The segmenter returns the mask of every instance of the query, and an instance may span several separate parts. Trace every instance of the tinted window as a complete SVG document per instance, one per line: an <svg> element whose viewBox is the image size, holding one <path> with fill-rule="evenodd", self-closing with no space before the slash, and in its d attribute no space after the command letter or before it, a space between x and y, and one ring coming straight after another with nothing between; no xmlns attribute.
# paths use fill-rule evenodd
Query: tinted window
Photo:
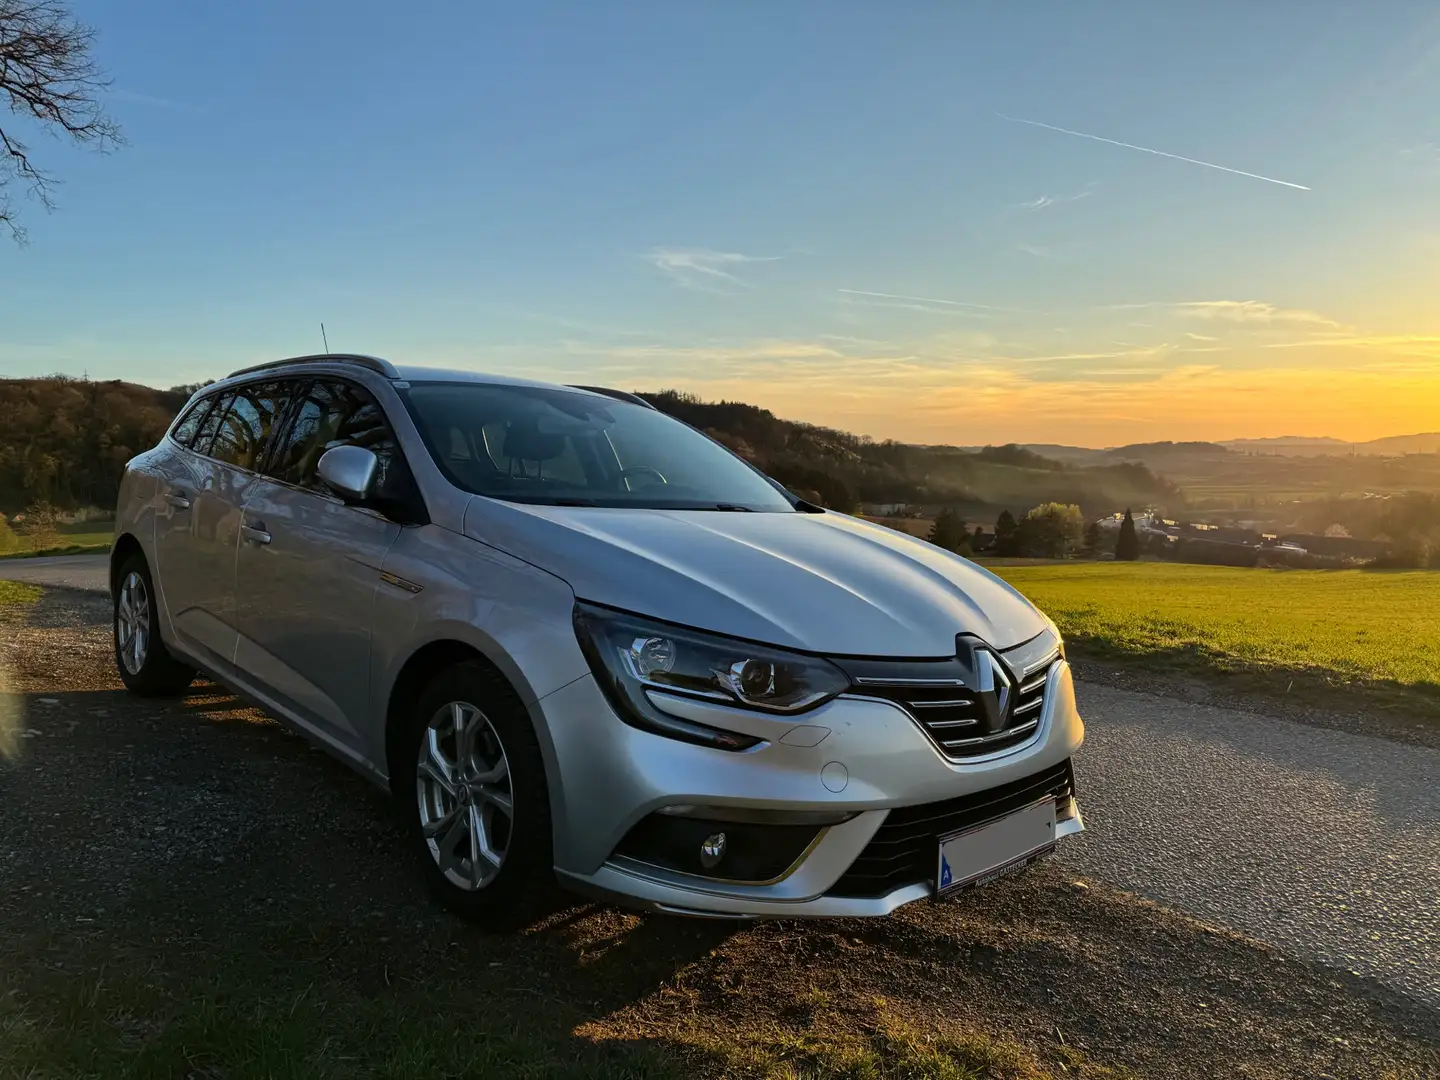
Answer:
<svg viewBox="0 0 1440 1080"><path fill-rule="evenodd" d="M191 444L191 448L202 454L209 454L213 438L228 408L233 395L228 393L209 399L216 403L203 418Z"/></svg>
<svg viewBox="0 0 1440 1080"><path fill-rule="evenodd" d="M709 438L654 409L589 394L551 388L474 383L416 383L406 393L406 401L438 466L457 486L482 495L527 502L686 509L736 509L793 512L792 504L766 479Z"/></svg>
<svg viewBox="0 0 1440 1080"><path fill-rule="evenodd" d="M248 385L237 390L217 430L209 451L210 456L243 469L255 470L260 467L265 450L289 400L285 384L268 382Z"/></svg>
<svg viewBox="0 0 1440 1080"><path fill-rule="evenodd" d="M283 481L318 491L327 491L317 472L318 461L326 451L337 446L352 445L372 450L379 462L376 491L379 498L400 497L403 481L403 470L395 437L378 404L368 392L351 384L337 381L318 381L311 384L296 408L293 421L276 447L271 459L270 474Z"/></svg>
<svg viewBox="0 0 1440 1080"><path fill-rule="evenodd" d="M187 411L172 431L171 437L181 445L190 446L208 410L213 402L212 398L206 398L198 401Z"/></svg>

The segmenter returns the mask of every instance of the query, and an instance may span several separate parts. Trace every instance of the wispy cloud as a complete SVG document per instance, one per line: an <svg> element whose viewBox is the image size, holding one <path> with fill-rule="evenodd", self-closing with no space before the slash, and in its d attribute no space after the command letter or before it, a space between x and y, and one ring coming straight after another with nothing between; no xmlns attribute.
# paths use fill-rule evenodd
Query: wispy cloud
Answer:
<svg viewBox="0 0 1440 1080"><path fill-rule="evenodd" d="M1251 300L1239 301L1229 300L1183 302L1173 305L1177 313L1186 316L1240 323L1258 323L1262 324L1285 323L1304 324L1342 330L1344 325L1317 312L1301 309L1281 308L1269 303Z"/></svg>
<svg viewBox="0 0 1440 1080"><path fill-rule="evenodd" d="M1193 340L1204 342L1214 342L1218 340L1216 337L1185 331L1185 336Z"/></svg>
<svg viewBox="0 0 1440 1080"><path fill-rule="evenodd" d="M1036 211L1062 204L1075 202L1091 196L1094 183L1078 193L1053 195L1043 194L1032 200L1018 204L1017 209L1025 211Z"/></svg>
<svg viewBox="0 0 1440 1080"><path fill-rule="evenodd" d="M1046 245L1022 243L1016 245L1018 250L1035 257L1050 260L1066 260L1071 258L1076 246L1069 244L1059 245Z"/></svg>
<svg viewBox="0 0 1440 1080"><path fill-rule="evenodd" d="M748 264L778 261L781 256L759 256L701 248L687 249L656 247L645 253L643 257L680 286L710 291L730 291L731 287L750 288L751 284L732 273L732 268Z"/></svg>
<svg viewBox="0 0 1440 1080"><path fill-rule="evenodd" d="M1294 189L1309 191L1307 186L1241 170L1218 164L1124 142L1032 120L996 113L1000 118L1010 122L1019 123L1073 136L1197 165Z"/></svg>
<svg viewBox="0 0 1440 1080"><path fill-rule="evenodd" d="M1268 343L1265 347L1274 349L1332 347L1372 349L1392 351L1408 355L1416 355L1440 358L1440 335L1414 334L1334 334L1300 340Z"/></svg>
<svg viewBox="0 0 1440 1080"><path fill-rule="evenodd" d="M1415 143L1401 148L1399 152L1402 157L1424 161L1440 161L1440 141L1428 140Z"/></svg>
<svg viewBox="0 0 1440 1080"><path fill-rule="evenodd" d="M1177 316L1252 325L1301 324L1332 330L1347 330L1346 325L1312 310L1279 307L1267 302L1252 300L1208 300L1204 301L1157 301L1106 305L1104 310L1119 311L1158 310Z"/></svg>
<svg viewBox="0 0 1440 1080"><path fill-rule="evenodd" d="M542 312L519 310L508 312L516 317L528 321L550 325L580 333L602 337L652 337L656 335L651 331L626 328Z"/></svg>
<svg viewBox="0 0 1440 1080"><path fill-rule="evenodd" d="M948 299L843 288L838 288L836 292L848 296L883 299L897 301L908 301L913 303L996 312L1017 312L1021 309Z"/></svg>

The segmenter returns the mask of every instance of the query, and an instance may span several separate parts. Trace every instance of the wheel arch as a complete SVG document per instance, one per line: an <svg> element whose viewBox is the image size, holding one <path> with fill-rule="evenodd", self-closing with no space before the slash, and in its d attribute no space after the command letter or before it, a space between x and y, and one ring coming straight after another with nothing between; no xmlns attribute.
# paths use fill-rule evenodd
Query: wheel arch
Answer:
<svg viewBox="0 0 1440 1080"><path fill-rule="evenodd" d="M147 558L142 545L132 532L124 532L116 538L111 549L108 576L111 595L114 596L117 590L120 569L131 556L138 554L143 559ZM151 568L152 578L155 571Z"/></svg>
<svg viewBox="0 0 1440 1080"><path fill-rule="evenodd" d="M414 703L427 683L449 668L467 662L482 664L508 685L525 709L541 743L547 771L551 768L549 748L532 710L534 694L475 644L453 637L431 640L415 649L400 668L386 696L384 716L384 752L387 784L393 795L395 779L406 766L406 752L403 742L407 708Z"/></svg>

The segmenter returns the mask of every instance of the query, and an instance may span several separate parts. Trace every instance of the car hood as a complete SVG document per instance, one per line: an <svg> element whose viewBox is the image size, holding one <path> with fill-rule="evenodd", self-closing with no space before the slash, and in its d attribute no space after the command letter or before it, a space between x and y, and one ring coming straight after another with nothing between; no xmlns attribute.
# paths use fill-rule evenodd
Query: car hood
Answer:
<svg viewBox="0 0 1440 1080"><path fill-rule="evenodd" d="M501 549L566 580L578 598L709 631L820 653L860 656L946 657L956 655L956 633L969 632L1002 649L1029 640L1048 627L1045 618L1012 587L979 566L906 534L840 514L651 510L545 506L505 502L476 496L466 508L463 531L472 538Z"/></svg>

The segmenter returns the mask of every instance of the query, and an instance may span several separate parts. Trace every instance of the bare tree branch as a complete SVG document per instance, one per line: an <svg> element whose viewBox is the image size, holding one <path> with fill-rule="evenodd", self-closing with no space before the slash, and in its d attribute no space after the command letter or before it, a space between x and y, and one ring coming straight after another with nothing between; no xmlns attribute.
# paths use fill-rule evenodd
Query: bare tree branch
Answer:
<svg viewBox="0 0 1440 1080"><path fill-rule="evenodd" d="M11 113L37 123L44 131L103 152L123 144L120 128L107 116L99 99L109 83L90 55L95 30L78 21L59 0L0 0L0 96L8 100ZM29 146L0 124L0 225L8 228L13 238L23 244L27 235L18 220L6 188L14 180L25 186L25 195L37 199L46 210L53 209L53 188L60 182L33 162Z"/></svg>

